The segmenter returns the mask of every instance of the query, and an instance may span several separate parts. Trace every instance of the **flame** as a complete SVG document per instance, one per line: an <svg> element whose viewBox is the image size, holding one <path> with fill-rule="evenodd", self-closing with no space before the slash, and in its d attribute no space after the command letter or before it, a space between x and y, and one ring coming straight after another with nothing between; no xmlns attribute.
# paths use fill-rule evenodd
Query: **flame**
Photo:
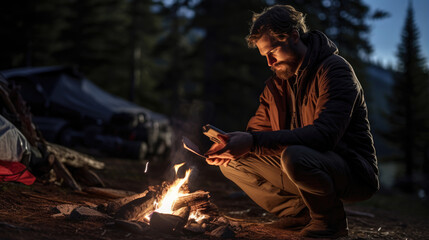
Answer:
<svg viewBox="0 0 429 240"><path fill-rule="evenodd" d="M157 209L155 211L162 213L170 214L173 213L172 207L177 199L178 198L182 196L187 195L187 193L181 192L179 192L181 187L188 179L190 175L191 171L189 168L186 172L185 177L181 179L177 179L172 185L169 189L164 197L159 204Z"/></svg>
<svg viewBox="0 0 429 240"><path fill-rule="evenodd" d="M174 167L176 175L177 175L178 169L184 165L186 163L184 162L180 164L176 164Z"/></svg>
<svg viewBox="0 0 429 240"><path fill-rule="evenodd" d="M173 213L173 207L175 202L179 197L184 196L189 194L179 190L188 180L192 170L188 169L185 174L185 177L183 178L176 179L172 185L170 187L167 192L159 202L154 202L155 207L156 205L155 211L160 213L171 214ZM175 172L177 176L178 169L184 165L186 163L182 163L174 166ZM150 215L146 215L144 219L149 220L150 219Z"/></svg>
<svg viewBox="0 0 429 240"><path fill-rule="evenodd" d="M207 215L203 214L198 210L195 211L190 213L189 218L189 219L193 219L195 222L200 223L201 223L202 220L208 217Z"/></svg>

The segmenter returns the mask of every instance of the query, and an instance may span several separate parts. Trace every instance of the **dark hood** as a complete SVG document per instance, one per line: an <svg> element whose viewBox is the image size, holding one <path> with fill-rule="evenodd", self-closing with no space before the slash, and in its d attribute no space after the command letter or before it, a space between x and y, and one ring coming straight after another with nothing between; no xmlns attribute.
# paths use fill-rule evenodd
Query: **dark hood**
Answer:
<svg viewBox="0 0 429 240"><path fill-rule="evenodd" d="M329 39L325 34L319 31L315 30L316 31L311 31L305 34L302 38L302 40L307 47L307 52L302 67L301 65L301 70L308 68L312 69L315 68L325 59L333 54L338 54L338 49L334 42Z"/></svg>
<svg viewBox="0 0 429 240"><path fill-rule="evenodd" d="M298 102L302 101L303 97L304 97L302 93L305 92L309 82L314 78L317 72L318 68L323 62L325 59L334 54L338 54L338 49L336 45L323 33L319 31L315 30L307 33L303 36L301 38L303 42L307 47L307 51L303 62L299 70L298 77L298 83L300 91L297 94Z"/></svg>

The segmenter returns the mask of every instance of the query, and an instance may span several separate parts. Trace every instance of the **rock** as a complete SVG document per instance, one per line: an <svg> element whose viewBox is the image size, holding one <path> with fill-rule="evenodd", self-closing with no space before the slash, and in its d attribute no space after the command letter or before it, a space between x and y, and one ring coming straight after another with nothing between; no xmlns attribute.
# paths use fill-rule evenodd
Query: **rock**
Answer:
<svg viewBox="0 0 429 240"><path fill-rule="evenodd" d="M135 222L123 220L115 220L115 226L119 227L127 231L129 231L138 234L142 234L148 231L149 230L149 226L146 224L140 223L142 224Z"/></svg>
<svg viewBox="0 0 429 240"><path fill-rule="evenodd" d="M55 213L57 214L54 214L59 216L62 215L70 215L70 214L75 208L79 207L79 205L69 204L60 204L62 205L58 205L51 210Z"/></svg>
<svg viewBox="0 0 429 240"><path fill-rule="evenodd" d="M93 219L110 219L111 217L105 214L101 213L96 210L87 207L81 206L76 208L70 213L70 219L76 220Z"/></svg>

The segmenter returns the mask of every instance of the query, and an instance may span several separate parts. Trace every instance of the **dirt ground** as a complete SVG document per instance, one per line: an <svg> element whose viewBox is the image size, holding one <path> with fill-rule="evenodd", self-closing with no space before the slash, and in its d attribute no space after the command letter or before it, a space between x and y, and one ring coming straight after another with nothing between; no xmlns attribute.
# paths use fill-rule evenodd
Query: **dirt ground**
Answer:
<svg viewBox="0 0 429 240"><path fill-rule="evenodd" d="M52 217L52 210L55 206L66 203L90 206L106 203L111 200L95 195L82 192L76 192L64 187L53 184L37 181L31 187L16 183L0 183L0 240L31 239L62 239L66 240L77 239L210 239L217 239L206 234L192 235L169 235L150 231L143 235L134 233L112 226L108 220L73 220L67 217ZM372 199L363 203L345 206L349 213L348 219L349 225L349 237L342 239L429 239L429 215L428 200L422 200L414 197L380 192ZM201 190L210 192L211 201L218 206L220 214L225 215L232 221L241 226L235 234L236 239L299 239L296 232L275 229L266 227L264 223L276 219L256 205L235 186L221 175L216 167L194 162L190 164L193 171L190 180L190 191ZM174 175L165 164L157 163L158 168L150 167L148 172L144 173L145 163L123 159L102 158L98 160L106 162L106 168L97 172L109 188L119 189L137 192L143 192L148 186L159 184L163 181L172 179ZM362 216L366 214L371 214L374 216ZM356 216L353 212L362 213Z"/></svg>

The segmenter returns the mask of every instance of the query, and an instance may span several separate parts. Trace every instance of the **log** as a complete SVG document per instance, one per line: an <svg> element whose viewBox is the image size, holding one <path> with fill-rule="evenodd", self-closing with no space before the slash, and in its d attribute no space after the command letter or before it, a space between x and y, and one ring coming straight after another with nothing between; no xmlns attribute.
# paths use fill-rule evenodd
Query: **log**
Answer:
<svg viewBox="0 0 429 240"><path fill-rule="evenodd" d="M154 212L150 220L150 228L154 230L164 232L162 233L175 234L180 234L187 221L187 219L182 218L182 217L170 214L166 214L155 212Z"/></svg>
<svg viewBox="0 0 429 240"><path fill-rule="evenodd" d="M68 186L74 190L81 191L81 187L80 186L76 181L68 170L61 161L60 161L56 158L55 158L53 166L54 171L56 175L57 179L63 179L64 183Z"/></svg>
<svg viewBox="0 0 429 240"><path fill-rule="evenodd" d="M47 142L47 151L53 153L58 160L63 163L69 166L77 168L84 167L91 167L95 169L103 169L104 167L104 163L96 160L92 157L82 153L73 150L59 145Z"/></svg>
<svg viewBox="0 0 429 240"><path fill-rule="evenodd" d="M184 207L183 207L173 212L172 215L175 215L180 217L186 220L188 220L190 213L190 207L188 206Z"/></svg>
<svg viewBox="0 0 429 240"><path fill-rule="evenodd" d="M144 217L155 210L154 202L156 199L156 194L152 192L149 192L148 194L141 198L136 199L126 204L119 209L115 215L116 218L121 219L128 220L141 221L145 221Z"/></svg>
<svg viewBox="0 0 429 240"><path fill-rule="evenodd" d="M141 193L137 194L136 194L126 197L121 198L110 202L105 205L107 206L100 205L99 204L98 209L104 209L104 211L108 214L113 214L117 212L121 207L130 202L139 198L142 198L146 196L149 191L147 190Z"/></svg>
<svg viewBox="0 0 429 240"><path fill-rule="evenodd" d="M71 168L71 172L75 179L81 183L82 183L87 186L98 187L105 187L105 184L95 172L91 170L86 167L82 167L80 168Z"/></svg>
<svg viewBox="0 0 429 240"><path fill-rule="evenodd" d="M179 197L175 203L173 207L173 211L174 211L185 206L189 206L192 207L192 205L199 204L200 206L202 202L209 202L209 197L210 199L209 192L201 191L202 190L194 192L193 192L188 195Z"/></svg>

